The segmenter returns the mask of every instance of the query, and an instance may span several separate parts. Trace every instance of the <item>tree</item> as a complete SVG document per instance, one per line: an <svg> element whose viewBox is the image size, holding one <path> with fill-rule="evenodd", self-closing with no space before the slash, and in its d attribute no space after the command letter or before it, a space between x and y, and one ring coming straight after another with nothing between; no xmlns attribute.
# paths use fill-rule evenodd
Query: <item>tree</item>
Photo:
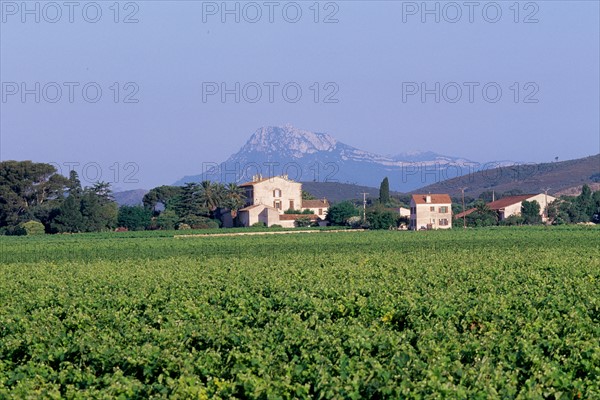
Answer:
<svg viewBox="0 0 600 400"><path fill-rule="evenodd" d="M326 218L327 221L334 225L345 225L348 219L354 216L358 216L360 214L358 209L354 205L351 201L344 201L333 205L329 207Z"/></svg>
<svg viewBox="0 0 600 400"><path fill-rule="evenodd" d="M202 207L207 208L211 214L222 204L225 198L225 191L223 185L219 183L214 183L210 181L202 181L200 185L200 189L198 194L200 203Z"/></svg>
<svg viewBox="0 0 600 400"><path fill-rule="evenodd" d="M385 229L396 228L398 225L398 218L399 216L395 213L383 207L383 205L379 205L368 209L366 216L367 220L370 229Z"/></svg>
<svg viewBox="0 0 600 400"><path fill-rule="evenodd" d="M498 214L494 210L490 209L488 205L482 200L477 200L474 205L475 211L466 216L466 221L468 226L477 227L481 227L497 225L498 221Z"/></svg>
<svg viewBox="0 0 600 400"><path fill-rule="evenodd" d="M113 229L116 227L118 215L118 206L112 199L112 192L108 183L98 182L93 186L81 190L77 180L73 179L75 175L71 174L69 194L59 207L50 225L53 231L64 232L95 232Z"/></svg>
<svg viewBox="0 0 600 400"><path fill-rule="evenodd" d="M542 218L540 214L540 204L534 200L530 202L526 200L522 202L521 209L521 215L524 224L530 224L528 225L538 224L542 222Z"/></svg>
<svg viewBox="0 0 600 400"><path fill-rule="evenodd" d="M167 185L154 188L144 195L143 199L143 203L144 207L148 208L156 212L156 208L158 204L161 204L164 208L168 208L171 203L182 193L182 187L178 186L165 186Z"/></svg>
<svg viewBox="0 0 600 400"><path fill-rule="evenodd" d="M178 221L179 223L179 218L175 211L167 209L161 212L160 214L156 219L156 223L159 229L166 230L172 230L176 228Z"/></svg>
<svg viewBox="0 0 600 400"><path fill-rule="evenodd" d="M34 163L30 161L2 161L0 165L0 226L16 226L18 223L34 219L36 214L41 216L48 215L51 208L56 208L62 202L65 189L68 182L66 178L59 174L53 165L42 163ZM41 221L45 224L49 221ZM39 212L42 208L44 212Z"/></svg>
<svg viewBox="0 0 600 400"><path fill-rule="evenodd" d="M43 224L37 221L27 221L29 222L20 223L19 226L21 228L26 232L26 235L41 235L45 234L45 228Z"/></svg>
<svg viewBox="0 0 600 400"><path fill-rule="evenodd" d="M149 209L142 206L120 206L118 214L118 226L125 227L129 230L143 230L147 228L151 223L152 211Z"/></svg>
<svg viewBox="0 0 600 400"><path fill-rule="evenodd" d="M314 200L317 198L308 192L304 190L303 189L301 193L302 199L303 200Z"/></svg>
<svg viewBox="0 0 600 400"><path fill-rule="evenodd" d="M310 227L312 224L311 218L307 216L303 216L296 219L295 224L296 227Z"/></svg>
<svg viewBox="0 0 600 400"><path fill-rule="evenodd" d="M172 208L177 214L180 220L196 216L209 216L209 210L202 205L198 194L200 189L198 183L187 183L181 190L180 195L172 201L170 206L168 209Z"/></svg>
<svg viewBox="0 0 600 400"><path fill-rule="evenodd" d="M79 232L83 232L85 229L83 221L83 216L81 210L81 198L78 196L70 194L63 202L59 208L56 216L51 224L52 231L57 232L70 232L74 233Z"/></svg>
<svg viewBox="0 0 600 400"><path fill-rule="evenodd" d="M389 185L389 181L387 177L385 177L381 183L380 185L379 196L379 202L384 205L388 204L390 201Z"/></svg>
<svg viewBox="0 0 600 400"><path fill-rule="evenodd" d="M229 183L224 189L224 200L222 205L230 210L232 218L236 218L238 210L244 206L246 202L245 190L237 185L233 183Z"/></svg>

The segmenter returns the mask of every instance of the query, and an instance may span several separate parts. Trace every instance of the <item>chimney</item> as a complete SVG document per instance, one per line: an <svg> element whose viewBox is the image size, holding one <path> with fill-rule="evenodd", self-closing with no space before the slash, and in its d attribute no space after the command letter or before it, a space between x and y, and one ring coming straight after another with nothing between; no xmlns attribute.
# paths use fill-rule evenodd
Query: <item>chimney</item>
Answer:
<svg viewBox="0 0 600 400"><path fill-rule="evenodd" d="M425 196L426 203L431 203L431 197L432 196L429 195Z"/></svg>

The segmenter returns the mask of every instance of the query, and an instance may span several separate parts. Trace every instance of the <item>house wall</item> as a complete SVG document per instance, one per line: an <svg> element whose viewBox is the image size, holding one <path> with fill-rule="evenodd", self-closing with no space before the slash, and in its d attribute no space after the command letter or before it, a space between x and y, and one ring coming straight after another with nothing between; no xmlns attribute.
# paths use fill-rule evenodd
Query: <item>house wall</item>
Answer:
<svg viewBox="0 0 600 400"><path fill-rule="evenodd" d="M304 207L300 210L304 211L305 210L309 210L314 214L320 217L320 219L325 219L328 209L328 207L325 207L311 208ZM319 210L321 210L321 213L319 213Z"/></svg>
<svg viewBox="0 0 600 400"><path fill-rule="evenodd" d="M269 227L275 224L280 224L279 214L276 210L269 207L264 207L262 210L260 206L255 209L257 210L261 210L258 214L257 212L257 221L265 223Z"/></svg>
<svg viewBox="0 0 600 400"><path fill-rule="evenodd" d="M295 226L295 221L293 220L281 220L277 223L280 225L285 228L294 228Z"/></svg>
<svg viewBox="0 0 600 400"><path fill-rule="evenodd" d="M546 199L547 197L548 204L553 202L556 198L549 195L547 196L543 193L532 196L526 200L530 202L535 201L540 205L540 215L544 216L543 221L546 221L545 215L545 211L547 206ZM508 217L512 215L521 215L522 202L514 204L504 208L504 214L500 216L503 219Z"/></svg>
<svg viewBox="0 0 600 400"><path fill-rule="evenodd" d="M294 182L280 177L275 177L254 184L253 197L253 204L262 204L274 207L274 203L276 200L281 202L280 214L282 213L290 208L290 201L292 201L294 209L298 209L302 206L301 187L302 187L301 183ZM281 196L274 196L274 190L281 190Z"/></svg>
<svg viewBox="0 0 600 400"><path fill-rule="evenodd" d="M429 223L432 229L450 229L452 225L451 203L443 204L435 204L431 203L425 204L416 204L411 199L411 209L415 211L411 212L410 221L410 228L414 230L418 230L422 228L426 228ZM446 219L449 225L440 225L439 220L442 219ZM440 212L440 207L447 207L447 212L445 213ZM431 207L433 207L434 211L431 211Z"/></svg>

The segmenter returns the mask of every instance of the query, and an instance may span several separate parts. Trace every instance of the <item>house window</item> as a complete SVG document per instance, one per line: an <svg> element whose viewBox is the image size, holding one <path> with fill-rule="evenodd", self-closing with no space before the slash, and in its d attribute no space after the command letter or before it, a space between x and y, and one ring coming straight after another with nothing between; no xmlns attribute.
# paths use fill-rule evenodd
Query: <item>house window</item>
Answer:
<svg viewBox="0 0 600 400"><path fill-rule="evenodd" d="M442 226L447 226L449 225L448 220L449 219L439 219L439 225Z"/></svg>
<svg viewBox="0 0 600 400"><path fill-rule="evenodd" d="M281 210L282 206L281 208L281 201L277 200L275 200L274 203L274 208L279 209L277 210Z"/></svg>
<svg viewBox="0 0 600 400"><path fill-rule="evenodd" d="M435 210L435 206L431 206L430 208L430 212L434 212Z"/></svg>
<svg viewBox="0 0 600 400"><path fill-rule="evenodd" d="M321 207L318 211L318 215L322 215L323 213L323 211Z"/></svg>
<svg viewBox="0 0 600 400"><path fill-rule="evenodd" d="M448 207L446 206L441 206L443 207L439 207L439 213L447 213L448 211Z"/></svg>
<svg viewBox="0 0 600 400"><path fill-rule="evenodd" d="M295 209L294 206L294 200L290 200L289 203L289 209L293 209L291 210Z"/></svg>
<svg viewBox="0 0 600 400"><path fill-rule="evenodd" d="M273 197L277 198L281 197L281 191L280 189L276 189L274 190L273 191Z"/></svg>

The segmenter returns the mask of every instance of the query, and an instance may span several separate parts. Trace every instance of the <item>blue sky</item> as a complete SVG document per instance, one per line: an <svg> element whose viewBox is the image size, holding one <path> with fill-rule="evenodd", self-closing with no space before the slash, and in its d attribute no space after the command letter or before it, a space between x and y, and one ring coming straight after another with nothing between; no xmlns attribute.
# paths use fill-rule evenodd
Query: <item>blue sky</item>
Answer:
<svg viewBox="0 0 600 400"><path fill-rule="evenodd" d="M68 172L69 162L91 179L98 174L119 189L148 188L201 172L203 162L219 162L236 152L259 126L291 124L299 128L330 133L340 141L379 154L393 154L420 149L481 161L500 160L536 162L583 157L600 152L599 3L595 1L553 1L480 3L472 11L461 2L427 2L429 9L439 8L439 23L433 14L422 14L422 2L362 1L324 2L270 2L227 2L229 10L239 9L239 15L223 13L223 2L167 1L120 2L118 16L113 1L77 2L73 9L32 1L27 2L31 14L22 9L22 2L1 1L0 76L2 82L0 158L54 162ZM239 103L234 92L222 97L206 91L224 86L234 91L238 82ZM421 88L433 91L422 99ZM257 100L256 86L262 89L262 97ZM138 22L124 24L127 17ZM294 95L299 86L302 96Z"/></svg>

